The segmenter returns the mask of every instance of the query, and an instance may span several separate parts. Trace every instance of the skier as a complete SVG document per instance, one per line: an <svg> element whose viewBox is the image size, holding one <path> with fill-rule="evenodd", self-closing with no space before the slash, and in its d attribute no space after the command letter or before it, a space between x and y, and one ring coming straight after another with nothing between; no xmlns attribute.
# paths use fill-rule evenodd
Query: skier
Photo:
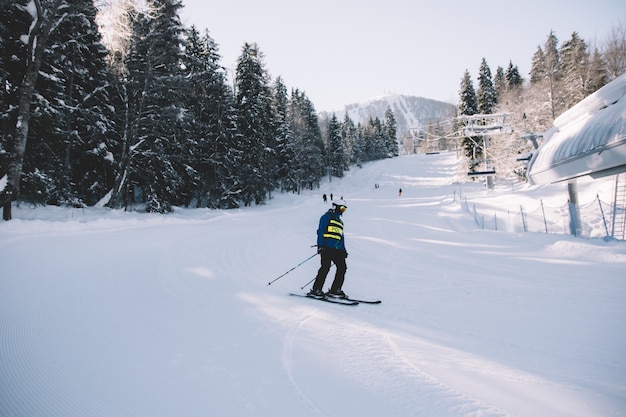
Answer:
<svg viewBox="0 0 626 417"><path fill-rule="evenodd" d="M318 252L321 257L321 265L312 288L308 295L317 298L322 298L326 296L335 297L348 298L342 290L345 274L347 269L346 260L348 254L346 250L343 231L343 224L341 216L347 208L346 205L333 203L333 207L321 216L317 233L317 242ZM328 273L331 267L331 263L335 263L336 269L334 280L328 293L325 295L322 289Z"/></svg>
<svg viewBox="0 0 626 417"><path fill-rule="evenodd" d="M402 196L402 190L400 187L399 192L399 196Z"/></svg>
<svg viewBox="0 0 626 417"><path fill-rule="evenodd" d="M326 203L327 201L327 196L324 192L323 197L323 202Z"/></svg>

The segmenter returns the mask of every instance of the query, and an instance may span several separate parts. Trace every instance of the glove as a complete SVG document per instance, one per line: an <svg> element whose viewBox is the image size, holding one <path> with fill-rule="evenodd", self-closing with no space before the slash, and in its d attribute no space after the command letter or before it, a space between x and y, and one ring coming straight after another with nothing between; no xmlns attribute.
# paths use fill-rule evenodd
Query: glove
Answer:
<svg viewBox="0 0 626 417"><path fill-rule="evenodd" d="M344 251L345 256L343 257L346 258L348 257L348 252L346 251Z"/></svg>
<svg viewBox="0 0 626 417"><path fill-rule="evenodd" d="M318 254L322 254L324 252L324 248L322 247L318 247L317 252Z"/></svg>

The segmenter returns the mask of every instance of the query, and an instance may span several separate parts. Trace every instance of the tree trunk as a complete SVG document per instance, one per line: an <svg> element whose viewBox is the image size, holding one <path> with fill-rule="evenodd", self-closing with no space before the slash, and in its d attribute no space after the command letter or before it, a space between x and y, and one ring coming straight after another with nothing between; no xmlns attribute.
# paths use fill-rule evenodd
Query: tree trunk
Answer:
<svg viewBox="0 0 626 417"><path fill-rule="evenodd" d="M3 207L3 218L9 221L11 217L11 201L18 198L20 191L20 180L22 173L24 157L27 143L31 110L31 104L44 52L47 46L47 42L51 32L64 17L56 15L62 0L56 0L45 2L46 8L42 7L41 0L34 0L37 13L36 19L29 34L27 53L26 71L20 89L18 113L15 129L14 140L7 178L7 188L10 192L0 194L0 203Z"/></svg>
<svg viewBox="0 0 626 417"><path fill-rule="evenodd" d="M122 100L124 103L124 129L122 137L122 151L120 157L120 165L117 172L111 197L109 203L106 205L112 208L127 208L128 204L128 184L129 178L128 171L130 155L131 150L129 144L130 119L129 98L127 89L125 84L122 84L120 94L122 94Z"/></svg>

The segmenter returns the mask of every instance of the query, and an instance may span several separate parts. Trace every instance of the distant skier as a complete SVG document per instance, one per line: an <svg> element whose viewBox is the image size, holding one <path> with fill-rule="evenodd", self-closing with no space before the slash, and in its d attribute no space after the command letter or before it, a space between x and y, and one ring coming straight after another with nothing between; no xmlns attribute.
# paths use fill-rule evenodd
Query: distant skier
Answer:
<svg viewBox="0 0 626 417"><path fill-rule="evenodd" d="M317 232L317 242L318 252L321 257L321 265L312 288L308 295L317 298L323 298L325 295L322 289L332 262L336 267L336 271L334 280L329 291L326 295L333 297L347 297L342 289L347 268L346 261L348 254L346 250L343 229L343 223L341 217L347 208L345 205L333 203L333 207L321 216Z"/></svg>
<svg viewBox="0 0 626 417"><path fill-rule="evenodd" d="M399 196L402 196L402 190L400 187L399 192Z"/></svg>
<svg viewBox="0 0 626 417"><path fill-rule="evenodd" d="M323 197L323 202L326 203L327 201L327 196L324 192Z"/></svg>

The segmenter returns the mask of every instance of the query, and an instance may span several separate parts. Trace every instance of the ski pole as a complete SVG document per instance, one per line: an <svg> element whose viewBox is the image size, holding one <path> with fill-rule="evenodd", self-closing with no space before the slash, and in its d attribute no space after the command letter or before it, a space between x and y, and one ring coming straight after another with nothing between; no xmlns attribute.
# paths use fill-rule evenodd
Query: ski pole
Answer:
<svg viewBox="0 0 626 417"><path fill-rule="evenodd" d="M314 281L317 278L314 278L312 279L303 286L300 289L302 290Z"/></svg>
<svg viewBox="0 0 626 417"><path fill-rule="evenodd" d="M303 264L317 255L317 253L314 254L298 264L286 272L268 283L267 285L270 285L287 274Z"/></svg>

